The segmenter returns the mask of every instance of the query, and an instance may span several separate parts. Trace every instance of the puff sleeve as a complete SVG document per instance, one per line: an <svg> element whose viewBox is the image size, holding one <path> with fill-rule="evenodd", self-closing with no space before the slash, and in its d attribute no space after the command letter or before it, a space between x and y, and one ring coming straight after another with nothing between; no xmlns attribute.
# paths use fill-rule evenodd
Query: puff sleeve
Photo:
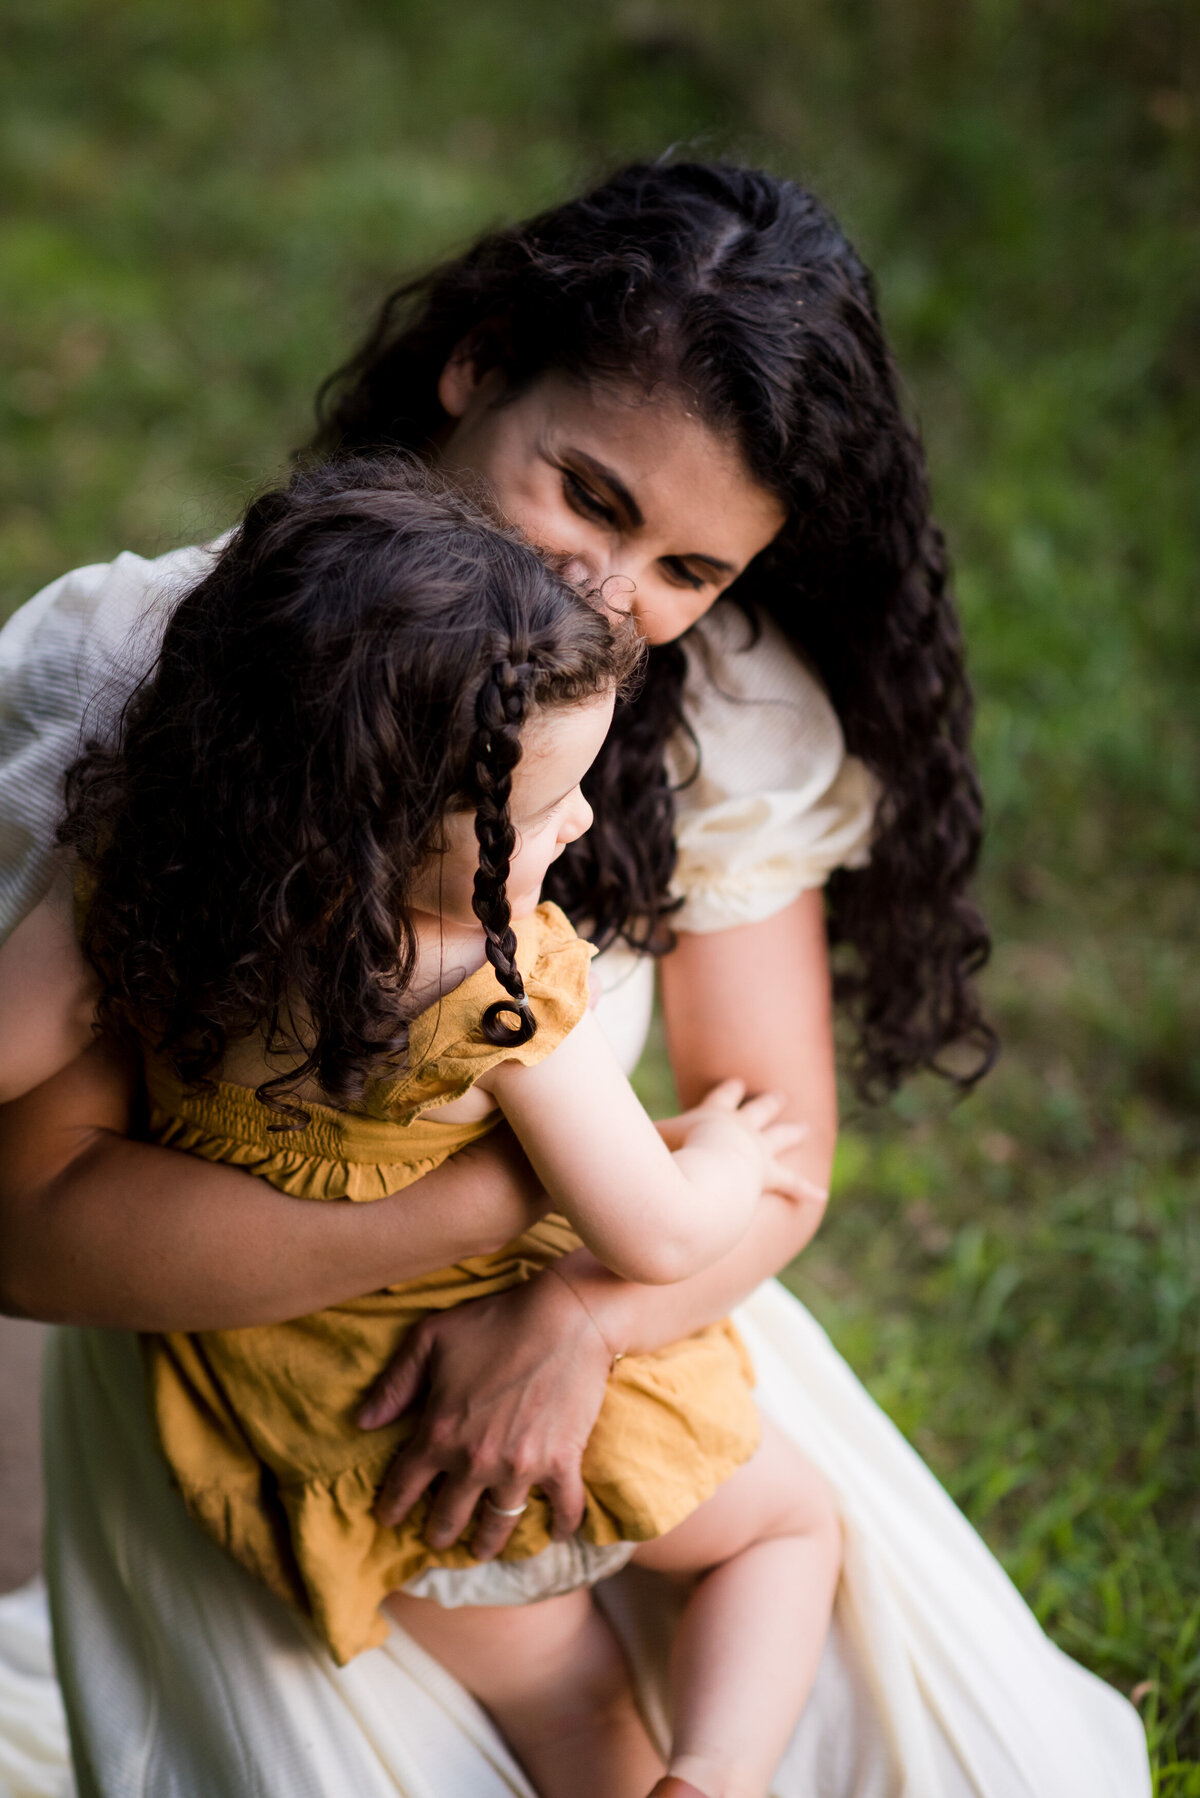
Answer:
<svg viewBox="0 0 1200 1798"><path fill-rule="evenodd" d="M673 746L669 759L672 777L678 783L676 835L679 853L672 892L683 901L672 922L681 930L702 933L763 920L786 907L803 892L822 885L834 868L864 866L868 859L879 785L862 763L846 751L838 719L827 694L772 621L764 617L756 640L744 616L727 604L707 616L689 640L684 712L699 744L700 762L693 779L695 749L685 742Z"/></svg>
<svg viewBox="0 0 1200 1798"><path fill-rule="evenodd" d="M51 879L55 829L63 810L63 778L87 734L104 734L135 684L154 662L171 608L211 567L211 550L190 547L150 561L131 554L73 571L51 584L14 614L0 633L0 941L4 940L44 893Z"/></svg>

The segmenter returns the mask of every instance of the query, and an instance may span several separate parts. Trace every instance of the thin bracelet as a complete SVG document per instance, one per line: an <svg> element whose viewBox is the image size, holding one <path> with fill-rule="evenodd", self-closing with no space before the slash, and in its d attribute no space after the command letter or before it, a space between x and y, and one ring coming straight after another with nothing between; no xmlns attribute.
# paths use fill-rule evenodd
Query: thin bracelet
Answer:
<svg viewBox="0 0 1200 1798"><path fill-rule="evenodd" d="M610 1358L609 1373L613 1372L618 1363L625 1358L626 1354L624 1350L613 1351L593 1312L582 1295L554 1263L548 1263L544 1271L555 1274L563 1285L572 1293L587 1315Z"/></svg>

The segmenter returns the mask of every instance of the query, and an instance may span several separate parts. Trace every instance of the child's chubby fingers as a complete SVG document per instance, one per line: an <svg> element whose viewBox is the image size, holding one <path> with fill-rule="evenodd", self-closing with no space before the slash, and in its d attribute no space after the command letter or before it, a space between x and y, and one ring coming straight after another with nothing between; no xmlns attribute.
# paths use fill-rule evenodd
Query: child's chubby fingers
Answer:
<svg viewBox="0 0 1200 1798"><path fill-rule="evenodd" d="M797 1146L807 1138L811 1131L804 1124L785 1122L772 1124L761 1131L761 1140L764 1147L771 1156L778 1156Z"/></svg>
<svg viewBox="0 0 1200 1798"><path fill-rule="evenodd" d="M734 1076L720 1082L709 1090L695 1108L693 1114L710 1112L725 1113L737 1113L745 1100L746 1088L745 1082Z"/></svg>
<svg viewBox="0 0 1200 1798"><path fill-rule="evenodd" d="M797 1202L814 1203L824 1207L828 1200L828 1190L797 1172L785 1164L772 1158L769 1162L763 1181L763 1191L773 1193Z"/></svg>
<svg viewBox="0 0 1200 1798"><path fill-rule="evenodd" d="M780 1091L766 1091L744 1099L737 1109L737 1119L748 1127L761 1131L772 1125L787 1102L787 1095Z"/></svg>

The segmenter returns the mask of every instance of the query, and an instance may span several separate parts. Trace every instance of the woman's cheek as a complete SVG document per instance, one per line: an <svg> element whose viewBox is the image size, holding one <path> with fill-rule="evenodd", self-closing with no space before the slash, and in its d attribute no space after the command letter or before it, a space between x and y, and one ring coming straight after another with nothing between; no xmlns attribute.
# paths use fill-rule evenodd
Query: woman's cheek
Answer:
<svg viewBox="0 0 1200 1798"><path fill-rule="evenodd" d="M504 515L536 546L555 555L588 557L587 531L567 506L556 485L547 488L539 481L507 482L497 474L493 478L493 491Z"/></svg>

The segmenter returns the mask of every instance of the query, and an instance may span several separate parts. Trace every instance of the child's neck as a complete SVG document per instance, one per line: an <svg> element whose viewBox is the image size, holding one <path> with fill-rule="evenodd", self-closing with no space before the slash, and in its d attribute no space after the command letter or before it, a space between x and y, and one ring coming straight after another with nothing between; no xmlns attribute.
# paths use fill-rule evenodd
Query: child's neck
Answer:
<svg viewBox="0 0 1200 1798"><path fill-rule="evenodd" d="M422 1010L458 986L485 963L485 937L481 926L474 922L469 926L445 915L414 911L409 915L417 941L417 961L408 991L415 1009Z"/></svg>
<svg viewBox="0 0 1200 1798"><path fill-rule="evenodd" d="M459 985L485 962L484 935L480 925L466 926L442 915L415 912L409 913L417 941L417 963L405 997L412 1016L420 1013ZM219 1070L220 1079L254 1089L263 1079L279 1074L302 1060L304 1051L298 1044L291 1052L285 1048L267 1057L260 1031L230 1043ZM302 1104L328 1102L315 1080L309 1080L296 1089L295 1098Z"/></svg>

